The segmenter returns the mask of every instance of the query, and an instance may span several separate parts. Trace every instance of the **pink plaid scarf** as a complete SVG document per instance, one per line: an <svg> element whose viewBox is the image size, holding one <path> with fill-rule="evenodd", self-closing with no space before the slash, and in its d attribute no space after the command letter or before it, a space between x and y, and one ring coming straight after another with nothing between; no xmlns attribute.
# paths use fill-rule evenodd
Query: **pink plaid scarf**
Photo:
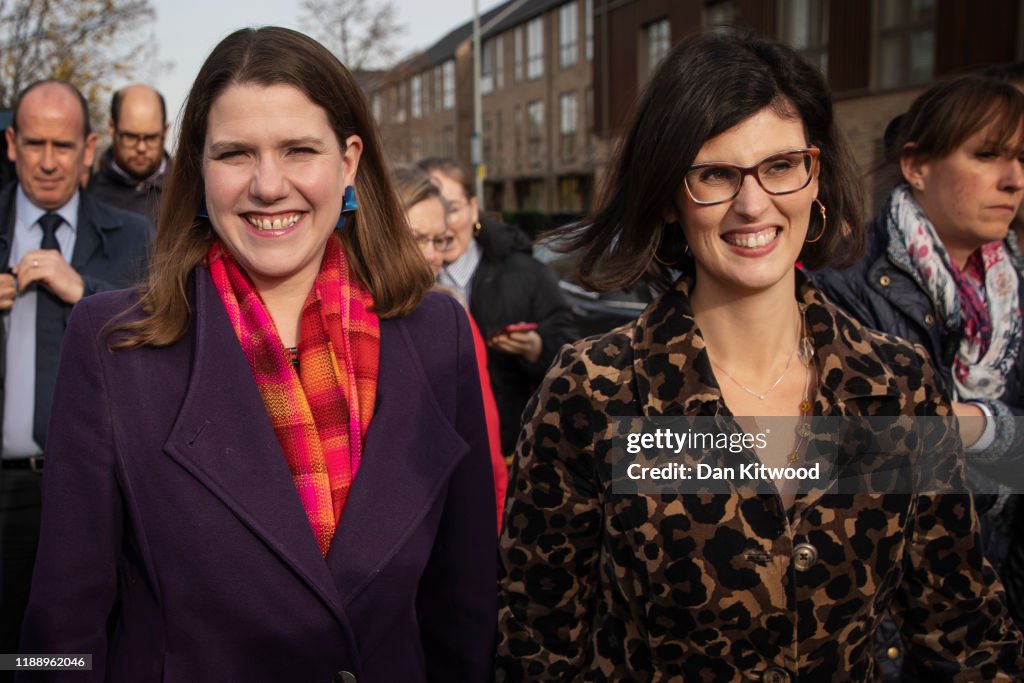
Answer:
<svg viewBox="0 0 1024 683"><path fill-rule="evenodd" d="M350 275L345 255L336 236L329 238L320 271L300 315L299 369L297 372L252 281L218 240L211 247L206 258L211 274L248 361L322 554L326 555L345 506L351 486L360 464L365 436L374 409L379 361L379 319L372 312L372 296Z"/></svg>

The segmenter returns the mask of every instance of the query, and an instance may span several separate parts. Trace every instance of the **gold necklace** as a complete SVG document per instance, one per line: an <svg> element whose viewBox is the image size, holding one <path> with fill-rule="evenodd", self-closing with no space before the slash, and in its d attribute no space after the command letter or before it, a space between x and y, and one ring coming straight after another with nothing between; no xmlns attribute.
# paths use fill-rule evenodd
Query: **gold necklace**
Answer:
<svg viewBox="0 0 1024 683"><path fill-rule="evenodd" d="M806 325L803 320L804 314L804 308L802 304L798 304L801 311L801 323L798 323L800 329L798 329L798 339L796 344L788 357L787 362L782 373L764 393L760 393L746 386L740 382L721 366L718 362L711 360L711 363L737 386L746 392L762 401L766 400L767 396L779 385L784 378L790 367L793 359L799 350L802 357L805 353L802 330L806 329Z"/></svg>
<svg viewBox="0 0 1024 683"><path fill-rule="evenodd" d="M800 340L798 344L800 360L805 366L805 382L799 409L801 418L805 418L811 415L813 405L808 397L811 379L814 373L812 362L814 354L814 347L807 330L806 319L806 305L800 302L801 318L801 331ZM798 440L788 458L789 463L794 463L800 460L800 452L806 439L810 437L811 431L810 420L800 420L795 429Z"/></svg>

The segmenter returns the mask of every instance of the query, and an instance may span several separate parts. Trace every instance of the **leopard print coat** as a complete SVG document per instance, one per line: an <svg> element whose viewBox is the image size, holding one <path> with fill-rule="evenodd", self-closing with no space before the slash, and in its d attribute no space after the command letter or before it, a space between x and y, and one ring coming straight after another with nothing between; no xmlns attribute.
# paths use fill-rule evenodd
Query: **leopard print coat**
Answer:
<svg viewBox="0 0 1024 683"><path fill-rule="evenodd" d="M515 460L501 541L499 642L496 673L499 681L764 681L768 683L880 680L871 637L888 608L922 672L938 681L1024 680L1021 636L1007 616L1001 585L980 552L977 520L969 494L876 494L799 496L788 515L777 495L613 495L609 416L728 415L682 282L654 301L635 323L564 348L529 405ZM935 387L934 371L923 350L896 338L867 330L832 305L801 277L797 296L804 301L820 381L814 415L949 415L952 409ZM810 567L795 561L794 550L811 543L818 557ZM951 476L963 476L959 459Z"/></svg>

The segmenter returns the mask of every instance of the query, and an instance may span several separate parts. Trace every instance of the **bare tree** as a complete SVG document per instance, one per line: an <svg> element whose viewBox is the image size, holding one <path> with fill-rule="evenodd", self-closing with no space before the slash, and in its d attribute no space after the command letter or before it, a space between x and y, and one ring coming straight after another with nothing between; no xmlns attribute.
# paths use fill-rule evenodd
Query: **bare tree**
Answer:
<svg viewBox="0 0 1024 683"><path fill-rule="evenodd" d="M397 21L397 8L390 0L374 3L364 0L303 0L301 4L303 12L301 20L303 27L319 40L330 50L352 71L359 71L369 68L388 66L398 53L397 39L405 28Z"/></svg>
<svg viewBox="0 0 1024 683"><path fill-rule="evenodd" d="M0 108L11 108L20 89L39 79L54 78L68 81L78 86L97 112L112 82L130 77L135 68L154 56L155 43L150 37L140 35L139 30L155 16L149 0L0 0Z"/></svg>

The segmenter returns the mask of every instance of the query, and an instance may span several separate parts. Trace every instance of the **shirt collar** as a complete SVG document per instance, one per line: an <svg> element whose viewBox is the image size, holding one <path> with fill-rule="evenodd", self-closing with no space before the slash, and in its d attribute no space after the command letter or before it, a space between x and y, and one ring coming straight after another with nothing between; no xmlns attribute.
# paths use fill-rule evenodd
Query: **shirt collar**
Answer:
<svg viewBox="0 0 1024 683"><path fill-rule="evenodd" d="M28 227L35 225L42 216L50 211L41 208L33 204L19 183L16 193L16 209L18 218ZM51 212L58 214L70 228L74 231L76 227L80 201L80 192L76 190L73 196L62 206Z"/></svg>
<svg viewBox="0 0 1024 683"><path fill-rule="evenodd" d="M476 239L470 239L469 245L463 254L459 256L456 260L449 264L444 269L451 280L460 288L465 289L473 275L482 257L482 253Z"/></svg>

